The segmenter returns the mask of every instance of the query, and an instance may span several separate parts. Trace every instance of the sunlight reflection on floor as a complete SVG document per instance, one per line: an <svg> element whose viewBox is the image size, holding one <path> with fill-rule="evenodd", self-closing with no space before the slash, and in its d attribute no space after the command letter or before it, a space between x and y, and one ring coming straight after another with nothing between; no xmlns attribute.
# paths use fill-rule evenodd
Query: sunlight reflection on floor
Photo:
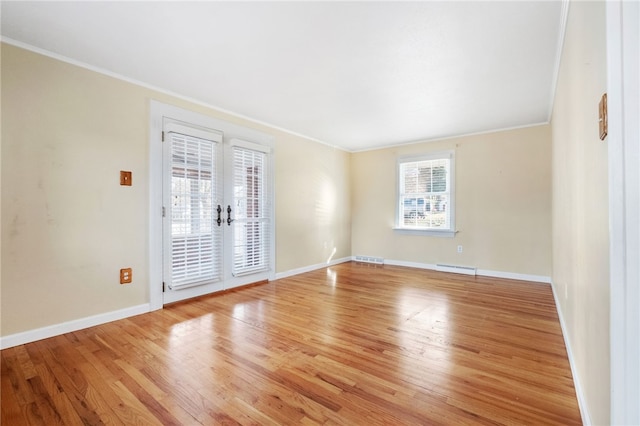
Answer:
<svg viewBox="0 0 640 426"><path fill-rule="evenodd" d="M410 348L411 356L404 359L402 370L408 374L418 365L422 365L423 374L433 373L432 381L439 382L438 377L445 379L450 368L451 363L449 345L449 327L451 323L448 298L440 294L413 288L402 288L398 298L397 311L399 323L398 332L399 344L403 349ZM417 345L417 341L423 341L422 345ZM408 360L417 362L406 362Z"/></svg>

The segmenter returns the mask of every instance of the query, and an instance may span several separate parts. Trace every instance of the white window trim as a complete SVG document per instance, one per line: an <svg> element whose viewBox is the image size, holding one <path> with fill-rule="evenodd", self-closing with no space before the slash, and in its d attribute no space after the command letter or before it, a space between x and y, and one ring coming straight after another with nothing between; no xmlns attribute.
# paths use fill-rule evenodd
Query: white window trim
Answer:
<svg viewBox="0 0 640 426"><path fill-rule="evenodd" d="M393 230L401 234L429 236L446 237L450 238L454 237L457 232L455 225L455 150L448 150L446 151L440 151L418 156L402 157L398 158L396 165L396 172L395 223ZM449 207L451 215L450 218L450 225L449 229L425 229L406 227L400 226L400 204L399 200L400 196L400 167L402 163L432 160L450 158L450 192L449 190L450 197Z"/></svg>

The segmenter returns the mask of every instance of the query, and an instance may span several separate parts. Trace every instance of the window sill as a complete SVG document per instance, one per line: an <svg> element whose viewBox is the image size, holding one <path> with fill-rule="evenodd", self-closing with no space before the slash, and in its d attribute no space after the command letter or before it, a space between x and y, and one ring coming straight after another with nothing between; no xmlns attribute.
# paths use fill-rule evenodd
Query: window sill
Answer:
<svg viewBox="0 0 640 426"><path fill-rule="evenodd" d="M450 230L439 230L427 229L411 228L393 227L393 230L399 233L404 234L412 235L433 236L440 237L453 238L458 231Z"/></svg>

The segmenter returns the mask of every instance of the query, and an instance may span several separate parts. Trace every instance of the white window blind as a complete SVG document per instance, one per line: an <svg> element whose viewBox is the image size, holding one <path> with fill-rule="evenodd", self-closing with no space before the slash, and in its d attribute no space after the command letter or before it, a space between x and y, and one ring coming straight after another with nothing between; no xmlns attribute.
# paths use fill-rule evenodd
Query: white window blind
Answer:
<svg viewBox="0 0 640 426"><path fill-rule="evenodd" d="M222 248L221 227L216 223L217 215L218 184L216 170L216 159L218 144L211 140L173 132L169 132L171 147L171 201L168 214L171 219L171 279L169 285L171 289L183 288L201 284L205 282L213 282L221 279L221 260Z"/></svg>
<svg viewBox="0 0 640 426"><path fill-rule="evenodd" d="M439 230L448 231L452 230L453 205L452 190L452 154L445 153L441 155L432 156L428 158L401 160L399 166L398 229Z"/></svg>
<svg viewBox="0 0 640 426"><path fill-rule="evenodd" d="M267 153L260 150L255 150L240 146L232 146L234 216L233 229L233 248L232 271L234 277L268 270L270 263L269 259L270 245L270 220L271 222L267 178L268 180Z"/></svg>

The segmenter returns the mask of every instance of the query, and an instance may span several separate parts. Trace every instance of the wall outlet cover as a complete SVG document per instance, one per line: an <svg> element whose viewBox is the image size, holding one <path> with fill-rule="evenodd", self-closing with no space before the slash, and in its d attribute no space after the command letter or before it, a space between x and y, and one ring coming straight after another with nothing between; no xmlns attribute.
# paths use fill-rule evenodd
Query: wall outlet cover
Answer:
<svg viewBox="0 0 640 426"><path fill-rule="evenodd" d="M120 270L120 284L127 284L132 282L132 268L125 268Z"/></svg>

